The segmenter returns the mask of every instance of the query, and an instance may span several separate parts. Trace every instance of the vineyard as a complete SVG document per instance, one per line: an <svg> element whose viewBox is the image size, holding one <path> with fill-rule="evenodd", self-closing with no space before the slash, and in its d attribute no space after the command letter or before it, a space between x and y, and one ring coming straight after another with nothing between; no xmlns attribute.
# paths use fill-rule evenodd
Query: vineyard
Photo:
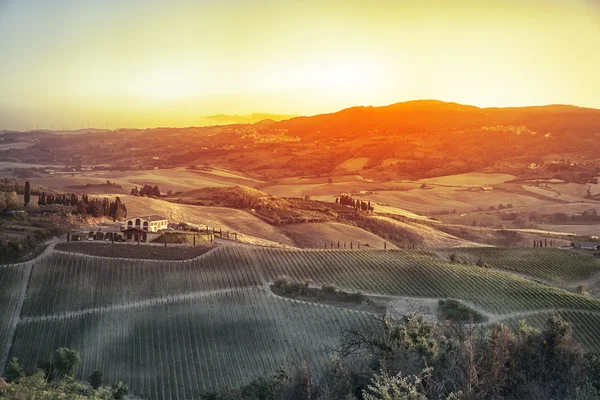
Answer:
<svg viewBox="0 0 600 400"><path fill-rule="evenodd" d="M436 252L447 257L453 254L474 264L478 261L486 263L491 267L527 274L531 276L554 282L564 282L587 279L593 275L600 272L600 266L591 254L551 248L519 248L513 249L490 247L475 248L444 249Z"/></svg>
<svg viewBox="0 0 600 400"><path fill-rule="evenodd" d="M270 281L281 275L287 275L298 281L308 279L319 285L328 284L350 291L413 297L453 298L463 300L486 312L499 315L511 312L527 310L572 308L600 311L600 301L535 282L504 272L468 265L452 263L437 258L427 252L402 250L382 252L366 251L301 251L270 249L258 249L257 254L266 276Z"/></svg>
<svg viewBox="0 0 600 400"><path fill-rule="evenodd" d="M23 282L23 277L25 270L22 266L14 265L9 266L0 266L0 352L0 359L2 358L1 353L7 344L8 334L14 312L17 306L19 295Z"/></svg>
<svg viewBox="0 0 600 400"><path fill-rule="evenodd" d="M338 344L342 329L362 329L373 323L374 314L330 305L299 301L275 296L267 285L283 274L296 281L310 280L314 286L331 285L348 292L361 292L376 298L451 298L460 300L488 317L489 322L505 321L515 329L522 318L534 326L542 326L550 315L557 313L574 322L575 336L589 350L600 350L600 301L492 269L451 262L439 252L397 250L391 251L355 250L298 250L240 247L220 247L195 259L182 261L163 261L105 258L55 251L36 261L32 270L10 352L29 370L49 360L53 351L62 346L79 350L83 362L76 370L77 379L85 380L96 369L102 370L108 384L120 380L127 382L136 397L152 399L196 399L202 391L247 383L256 376L275 373L277 369L306 362L316 377ZM488 263L500 262L522 269L539 267L531 259L540 259L556 272L573 265L579 277L594 266L577 253L545 250L542 255L516 256L494 249L476 249L469 257L485 257ZM0 267L0 333L6 333L25 279L22 265Z"/></svg>
<svg viewBox="0 0 600 400"><path fill-rule="evenodd" d="M341 329L367 326L370 318L369 314L332 307L318 306L282 299L269 295L260 288L245 288L239 290L212 294L202 297L190 297L174 300L157 301L147 305L128 308L119 307L83 314L24 319L19 325L12 348L12 355L17 356L27 368L31 368L41 361L50 360L53 349L63 346L78 349L84 363L77 369L77 378L84 380L96 369L103 370L107 382L126 381L136 396L153 399L197 399L200 392L227 386L238 386L259 375L273 374L279 367L287 367L307 361L314 373L322 368L332 350L337 346Z"/></svg>

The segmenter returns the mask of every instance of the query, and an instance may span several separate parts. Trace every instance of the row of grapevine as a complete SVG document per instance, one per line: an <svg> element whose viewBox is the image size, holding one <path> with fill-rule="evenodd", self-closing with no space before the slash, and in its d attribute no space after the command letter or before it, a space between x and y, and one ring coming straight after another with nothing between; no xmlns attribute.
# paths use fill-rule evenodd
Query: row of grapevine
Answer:
<svg viewBox="0 0 600 400"><path fill-rule="evenodd" d="M318 285L330 284L346 290L403 296L443 298L454 298L464 300L488 312L501 315L512 311L564 308L600 310L600 301L534 282L508 273L466 265L450 263L430 256L426 252L400 251L377 252L369 251L330 251L320 250L304 251L261 249L255 250L260 263L264 269L267 279L272 280L281 275L287 275L297 280L310 280Z"/></svg>
<svg viewBox="0 0 600 400"><path fill-rule="evenodd" d="M99 307L108 307L157 298L166 298L187 293L201 292L219 287L235 288L261 285L250 260L238 251L225 247L213 251L210 256L184 262L178 262L120 259L114 259L59 253L49 256L38 262L32 272L31 283L22 312L22 316L48 315L82 310ZM204 277L198 280L198 271L202 271Z"/></svg>
<svg viewBox="0 0 600 400"><path fill-rule="evenodd" d="M27 369L32 369L40 363L49 360L54 349L64 346L80 351L83 364L76 370L76 378L84 380L96 369L103 370L108 384L120 380L128 382L133 394L142 398L155 399L185 399L198 398L201 392L227 386L239 386L260 375L272 374L281 366L299 365L300 360L306 360L315 374L323 368L331 351L338 345L341 329L367 327L371 322L367 313L298 302L273 296L259 288L241 288L230 292L220 293L201 299L156 304L152 306L95 313L72 317L57 316L52 319L31 318L20 323L10 355L18 357Z"/></svg>
<svg viewBox="0 0 600 400"><path fill-rule="evenodd" d="M19 297L19 293L22 287L27 282L23 282L24 277L25 267L17 265L9 265L5 266L0 266L0 355L7 345L8 335Z"/></svg>
<svg viewBox="0 0 600 400"><path fill-rule="evenodd" d="M441 249L435 251L448 257L452 254L469 260L474 264L480 260L492 267L523 273L540 278L552 281L569 281L586 279L597 273L600 273L600 266L591 254L555 248L521 248L511 249L491 247L479 248Z"/></svg>

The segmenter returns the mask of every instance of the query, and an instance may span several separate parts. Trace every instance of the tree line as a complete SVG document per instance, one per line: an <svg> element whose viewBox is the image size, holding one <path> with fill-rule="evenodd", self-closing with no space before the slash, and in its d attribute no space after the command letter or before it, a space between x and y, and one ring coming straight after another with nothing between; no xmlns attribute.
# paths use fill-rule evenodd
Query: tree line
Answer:
<svg viewBox="0 0 600 400"><path fill-rule="evenodd" d="M13 179L6 178L2 178L0 181L0 192L14 192L18 195L25 195L28 186L30 194L39 195L43 189L39 188L32 188L28 180L24 184L20 184L17 180Z"/></svg>
<svg viewBox="0 0 600 400"><path fill-rule="evenodd" d="M76 207L76 212L82 216L103 217L109 217L115 220L121 220L126 218L127 214L127 208L118 195L113 202L106 198L101 199L97 198L90 198L86 193L80 197L73 193L69 194L47 194L43 191L38 200L38 205L43 206L56 204L59 205Z"/></svg>
<svg viewBox="0 0 600 400"><path fill-rule="evenodd" d="M336 204L348 206L353 208L357 210L368 212L374 212L374 206L372 206L370 201L367 202L360 200L353 199L351 195L343 194L335 200Z"/></svg>
<svg viewBox="0 0 600 400"><path fill-rule="evenodd" d="M134 196L158 197L162 196L161 195L161 192L158 186L145 185L140 189L139 190L137 186L133 188L132 187L130 194Z"/></svg>
<svg viewBox="0 0 600 400"><path fill-rule="evenodd" d="M82 400L86 399L105 400L123 400L129 391L128 386L121 381L108 387L103 386L103 373L98 370L93 372L88 381L90 386L76 382L73 375L76 367L82 361L78 352L68 348L59 348L54 353L51 361L39 363L34 371L26 371L20 364L18 358L12 358L7 365L5 371L7 379L10 385L0 385L0 399L12 400L33 399L55 399Z"/></svg>

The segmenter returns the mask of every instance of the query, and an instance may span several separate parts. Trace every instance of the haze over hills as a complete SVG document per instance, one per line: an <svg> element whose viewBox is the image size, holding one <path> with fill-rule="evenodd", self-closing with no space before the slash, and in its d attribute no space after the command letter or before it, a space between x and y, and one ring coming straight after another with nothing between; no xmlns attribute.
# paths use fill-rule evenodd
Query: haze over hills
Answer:
<svg viewBox="0 0 600 400"><path fill-rule="evenodd" d="M398 178L415 179L469 172L504 172L519 174L531 164L542 165L547 162L570 160L581 164L569 173L582 175L580 181L584 182L595 173L588 169L594 167L598 157L598 137L600 133L600 110L560 105L514 108L484 108L432 100L397 103L381 107L352 107L335 113L293 118L276 122L266 119L253 124L234 124L209 127L165 128L93 132L62 136L38 133L38 139L25 149L0 150L0 161L17 161L31 163L72 164L82 163L111 164L119 168L174 167L201 164L210 164L241 171L255 178L269 180L287 177L310 176L344 172L359 173L365 179L380 181ZM20 139L11 133L11 141L28 140L26 135Z"/></svg>

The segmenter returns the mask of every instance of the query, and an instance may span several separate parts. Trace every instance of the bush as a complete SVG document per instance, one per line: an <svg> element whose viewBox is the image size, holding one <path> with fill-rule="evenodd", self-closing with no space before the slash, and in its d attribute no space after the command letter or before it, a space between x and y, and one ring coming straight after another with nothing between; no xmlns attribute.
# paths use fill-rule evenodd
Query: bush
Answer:
<svg viewBox="0 0 600 400"><path fill-rule="evenodd" d="M274 281L274 286L277 288L291 284L291 278L287 276L283 275L282 276L278 276Z"/></svg>
<svg viewBox="0 0 600 400"><path fill-rule="evenodd" d="M324 285L321 289L322 293L327 295L331 295L335 294L336 290L334 286L328 285Z"/></svg>
<svg viewBox="0 0 600 400"><path fill-rule="evenodd" d="M438 300L438 316L441 321L450 320L456 323L468 323L472 320L475 323L482 322L486 320L484 316L475 310L454 299L450 299L446 300Z"/></svg>
<svg viewBox="0 0 600 400"><path fill-rule="evenodd" d="M103 373L101 371L97 370L92 373L92 374L89 379L89 384L90 382L91 387L97 390L102 384Z"/></svg>

